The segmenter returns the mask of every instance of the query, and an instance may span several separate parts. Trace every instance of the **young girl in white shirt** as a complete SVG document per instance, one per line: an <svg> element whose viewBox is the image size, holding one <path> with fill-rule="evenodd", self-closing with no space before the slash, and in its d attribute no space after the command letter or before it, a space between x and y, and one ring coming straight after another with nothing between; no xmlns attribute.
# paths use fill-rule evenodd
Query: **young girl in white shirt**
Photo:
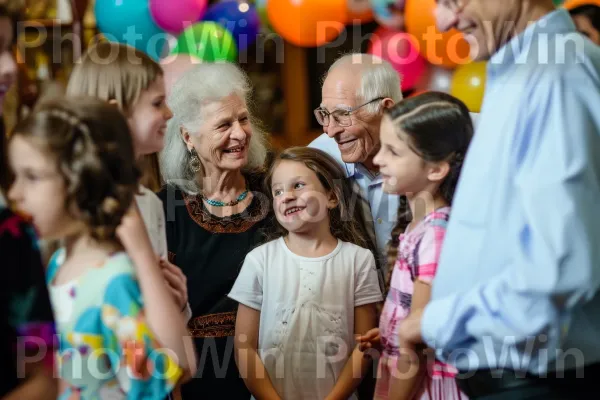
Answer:
<svg viewBox="0 0 600 400"><path fill-rule="evenodd" d="M318 149L298 148L287 149L276 158L266 178L266 191L272 195L275 214L280 228L279 237L253 250L247 255L241 271L229 296L240 303L236 320L235 345L238 368L255 399L355 399L354 392L371 362L355 346L354 335L364 333L376 326L376 303L383 301L372 252L365 249L366 243L359 224L354 218L351 190L343 172L334 159Z"/></svg>

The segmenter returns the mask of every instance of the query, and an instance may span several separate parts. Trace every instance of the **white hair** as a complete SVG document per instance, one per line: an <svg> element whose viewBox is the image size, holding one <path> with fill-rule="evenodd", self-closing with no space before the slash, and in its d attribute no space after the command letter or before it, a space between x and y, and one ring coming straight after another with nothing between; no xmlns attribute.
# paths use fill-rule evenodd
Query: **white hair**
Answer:
<svg viewBox="0 0 600 400"><path fill-rule="evenodd" d="M396 103L403 99L401 88L401 78L400 73L395 70L390 63L377 56L364 53L350 53L339 57L330 67L325 77L336 68L341 67L355 66L357 65L361 72L361 80L356 95L359 102L364 103L379 97L390 98ZM371 113L378 113L381 109L380 103L372 103L364 107Z"/></svg>
<svg viewBox="0 0 600 400"><path fill-rule="evenodd" d="M219 101L228 96L235 94L245 101L249 106L252 89L248 76L238 67L230 63L202 63L189 70L174 84L167 99L167 103L173 113L173 118L168 121L164 148L160 155L161 174L165 182L176 186L187 193L193 194L201 191L202 179L196 179L204 174L203 168L195 174L189 167L191 155L181 135L181 126L191 133L197 133L202 124L202 110L207 104ZM249 171L263 168L267 156L266 135L258 122L251 118L252 130L253 134L249 146L248 162L242 171Z"/></svg>

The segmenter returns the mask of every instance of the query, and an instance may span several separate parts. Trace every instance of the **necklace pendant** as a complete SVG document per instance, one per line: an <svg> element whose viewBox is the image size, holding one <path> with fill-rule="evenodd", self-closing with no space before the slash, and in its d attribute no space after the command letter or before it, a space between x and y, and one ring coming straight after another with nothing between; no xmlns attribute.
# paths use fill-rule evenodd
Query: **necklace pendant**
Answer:
<svg viewBox="0 0 600 400"><path fill-rule="evenodd" d="M238 196L238 198L232 201L227 203L217 200L207 199L202 193L201 195L202 199L203 199L210 205L216 207L234 206L238 204L246 198L249 190L245 190L243 193Z"/></svg>

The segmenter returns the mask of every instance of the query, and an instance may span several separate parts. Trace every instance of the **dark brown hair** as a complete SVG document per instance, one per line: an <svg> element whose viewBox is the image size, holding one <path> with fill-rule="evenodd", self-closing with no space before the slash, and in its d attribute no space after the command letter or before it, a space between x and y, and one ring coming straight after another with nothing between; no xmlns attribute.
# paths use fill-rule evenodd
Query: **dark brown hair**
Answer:
<svg viewBox="0 0 600 400"><path fill-rule="evenodd" d="M67 200L65 206L70 213L76 207L76 218L83 220L90 230L93 238L100 240L116 240L116 228L120 225L122 218L131 205L137 189L140 174L135 164L132 139L126 119L118 109L101 100L93 98L61 98L39 104L30 116L18 123L11 138L17 136L27 140L42 151L56 159L58 168L65 181L67 189Z"/></svg>
<svg viewBox="0 0 600 400"><path fill-rule="evenodd" d="M448 94L440 92L427 92L420 95L408 98L398 103L386 111L385 116L391 119L399 137L418 155L425 161L434 162L447 161L450 166L450 171L439 187L440 194L449 205L451 205L459 178L463 161L474 131L472 120L468 109L462 101ZM398 212L398 221L392 232L391 240L388 245L387 257L388 275L386 282L386 292L388 291L392 272L398 255L399 235L404 232L411 221L412 217L406 198L402 195Z"/></svg>
<svg viewBox="0 0 600 400"><path fill-rule="evenodd" d="M340 165L330 156L322 150L305 147L291 147L276 155L265 177L264 186L265 193L268 193L271 200L273 199L271 185L274 170L281 161L288 160L302 163L316 174L325 190L333 192L338 201L338 206L330 211L330 228L333 236L343 241L355 244L373 251L374 247L368 238L364 218L361 213L360 206L354 204L356 199L349 181ZM277 230L267 238L271 240L284 236L289 233L277 222Z"/></svg>

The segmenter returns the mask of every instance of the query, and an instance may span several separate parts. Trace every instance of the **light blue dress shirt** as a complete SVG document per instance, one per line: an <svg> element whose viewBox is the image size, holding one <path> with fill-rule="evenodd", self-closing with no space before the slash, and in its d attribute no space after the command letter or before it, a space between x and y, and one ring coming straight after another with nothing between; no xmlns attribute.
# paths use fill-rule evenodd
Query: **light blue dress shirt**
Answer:
<svg viewBox="0 0 600 400"><path fill-rule="evenodd" d="M465 161L456 195L437 274L433 283L432 300L425 310L422 321L422 334L427 344L436 349L437 356L465 371L483 368L509 368L541 374L546 371L563 370L600 361L600 177L600 48L578 34L568 12L559 9L531 25L497 52L489 62L485 97L477 129Z"/></svg>
<svg viewBox="0 0 600 400"><path fill-rule="evenodd" d="M343 162L340 150L336 141L325 134L323 134L309 144L309 147L317 148L327 153L335 159L342 167L346 173L346 177L354 179L359 186L361 191L361 195L368 201L372 218L365 222L373 224L374 232L375 233L380 260L385 260L386 248L387 244L391 238L391 232L397 221L397 213L399 206L399 195L389 195L383 191L383 181L381 176L376 175L361 164L347 163Z"/></svg>

